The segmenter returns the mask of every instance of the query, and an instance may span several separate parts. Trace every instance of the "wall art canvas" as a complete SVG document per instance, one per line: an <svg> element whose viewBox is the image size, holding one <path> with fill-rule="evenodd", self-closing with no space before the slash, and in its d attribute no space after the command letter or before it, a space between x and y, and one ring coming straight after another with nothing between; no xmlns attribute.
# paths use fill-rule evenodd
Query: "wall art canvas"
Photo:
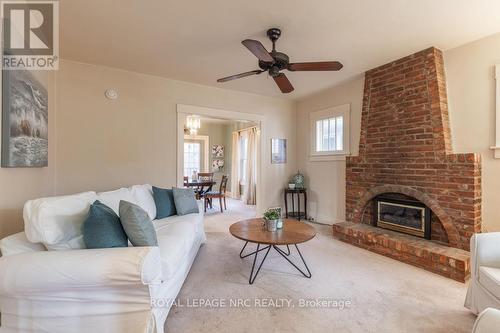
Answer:
<svg viewBox="0 0 500 333"><path fill-rule="evenodd" d="M224 160L222 159L214 159L212 162L212 168L213 172L217 172L222 170L224 166Z"/></svg>
<svg viewBox="0 0 500 333"><path fill-rule="evenodd" d="M213 145L212 148L212 156L220 158L220 157L224 157L224 146L222 145Z"/></svg>
<svg viewBox="0 0 500 333"><path fill-rule="evenodd" d="M2 149L1 167L46 167L48 163L48 94L47 90L48 74L44 71L35 72L24 70L3 70L2 75Z"/></svg>
<svg viewBox="0 0 500 333"><path fill-rule="evenodd" d="M286 139L271 139L271 163L274 164L281 164L286 163Z"/></svg>

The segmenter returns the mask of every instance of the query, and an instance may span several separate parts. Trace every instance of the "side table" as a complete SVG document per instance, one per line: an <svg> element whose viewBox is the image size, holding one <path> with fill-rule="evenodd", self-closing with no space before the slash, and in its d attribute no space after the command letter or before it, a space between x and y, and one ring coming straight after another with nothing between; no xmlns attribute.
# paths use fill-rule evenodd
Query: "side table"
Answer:
<svg viewBox="0 0 500 333"><path fill-rule="evenodd" d="M305 188L299 189L293 189L285 188L284 193L285 206L285 210L286 218L290 217L297 218L300 222L301 218L307 219L307 192ZM292 210L289 213L288 204L288 197L291 195ZM300 197L302 193L304 200L304 209L305 210L301 211L301 202ZM295 195L297 198L297 210L295 210Z"/></svg>

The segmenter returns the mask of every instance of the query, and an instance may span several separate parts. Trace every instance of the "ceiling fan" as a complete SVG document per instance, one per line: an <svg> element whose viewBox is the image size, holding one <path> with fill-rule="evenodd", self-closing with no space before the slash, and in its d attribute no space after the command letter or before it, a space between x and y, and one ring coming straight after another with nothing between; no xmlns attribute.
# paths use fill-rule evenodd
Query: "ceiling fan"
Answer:
<svg viewBox="0 0 500 333"><path fill-rule="evenodd" d="M262 43L256 40L247 39L242 41L242 44L259 59L258 64L261 70L255 70L234 75L218 79L217 82L225 82L253 75L257 75L267 71L274 80L280 89L282 93L291 93L294 89L292 85L284 73L280 72L285 69L292 71L339 71L343 66L340 62L336 61L314 62L290 63L288 55L284 53L276 51L275 44L281 35L281 30L277 28L272 28L267 31L267 35L272 42L272 51L268 52L262 44Z"/></svg>

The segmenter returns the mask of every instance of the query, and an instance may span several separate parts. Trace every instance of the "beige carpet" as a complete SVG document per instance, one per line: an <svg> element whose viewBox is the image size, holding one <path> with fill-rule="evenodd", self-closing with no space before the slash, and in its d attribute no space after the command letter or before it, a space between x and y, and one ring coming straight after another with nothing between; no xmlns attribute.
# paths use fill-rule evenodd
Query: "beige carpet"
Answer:
<svg viewBox="0 0 500 333"><path fill-rule="evenodd" d="M269 256L254 284L248 285L248 277L252 262L250 257L242 260L237 256L244 242L232 237L227 230L228 226L239 219L254 216L255 210L232 199L228 204L228 211L223 214L217 211L217 207L206 215L207 244L203 246L179 295L178 304L183 305L173 307L167 320L166 332L336 332L407 332L448 333L470 332L475 318L463 306L466 289L465 285L333 239L330 227L315 224L318 234L315 239L302 245L301 249L313 274L311 279L304 278L272 249ZM301 300L317 300L350 300L351 306L341 309L338 303L330 302L330 307L300 308ZM211 304L204 306L195 306L199 300L211 300ZM236 303L240 298L242 305L229 307L232 299ZM279 306L263 307L266 300ZM220 300L221 306L217 307L216 300Z"/></svg>

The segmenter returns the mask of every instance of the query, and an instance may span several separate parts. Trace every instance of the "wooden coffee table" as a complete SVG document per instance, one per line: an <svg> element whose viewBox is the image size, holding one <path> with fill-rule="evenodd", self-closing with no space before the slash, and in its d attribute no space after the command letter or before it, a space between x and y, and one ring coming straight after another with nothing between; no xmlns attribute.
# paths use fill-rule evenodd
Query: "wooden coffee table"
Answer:
<svg viewBox="0 0 500 333"><path fill-rule="evenodd" d="M311 278L311 273L297 245L310 240L315 237L316 233L315 229L306 223L288 219L283 219L283 228L273 232L266 231L261 218L255 218L238 222L231 225L229 229L230 233L235 237L244 241L245 244L240 252L240 258L245 258L249 256L254 255L253 263L249 279L249 284L253 284L269 252L273 248L294 267L307 278ZM294 263L290 259L290 245L294 245L305 267L307 274ZM248 243L253 243L257 244L256 250L250 253L242 255ZM266 251L264 256L255 273L254 272L258 255L262 251ZM287 253L277 246L287 246Z"/></svg>

